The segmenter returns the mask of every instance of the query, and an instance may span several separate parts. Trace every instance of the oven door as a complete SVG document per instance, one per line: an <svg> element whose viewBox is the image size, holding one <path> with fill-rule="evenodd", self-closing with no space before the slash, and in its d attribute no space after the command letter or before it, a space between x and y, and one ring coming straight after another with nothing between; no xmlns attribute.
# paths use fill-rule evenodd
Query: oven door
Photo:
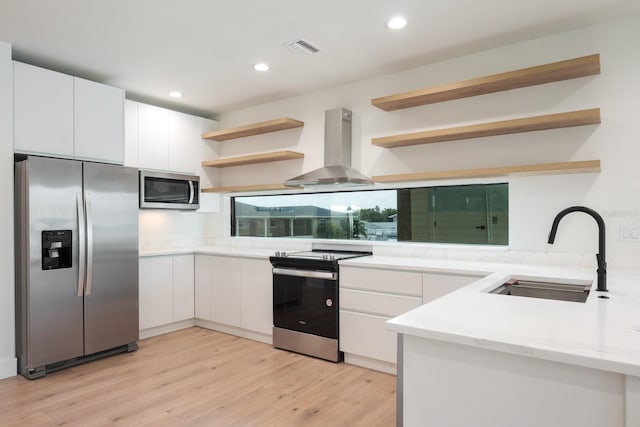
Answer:
<svg viewBox="0 0 640 427"><path fill-rule="evenodd" d="M334 339L338 339L338 329L337 272L281 268L273 267L273 318L275 327L291 330Z"/></svg>

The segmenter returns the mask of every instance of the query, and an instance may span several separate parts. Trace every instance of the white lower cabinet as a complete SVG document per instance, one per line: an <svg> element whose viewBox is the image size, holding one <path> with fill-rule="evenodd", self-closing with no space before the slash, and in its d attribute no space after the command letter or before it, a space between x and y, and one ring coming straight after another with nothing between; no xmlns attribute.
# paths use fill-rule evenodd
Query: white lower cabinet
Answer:
<svg viewBox="0 0 640 427"><path fill-rule="evenodd" d="M354 354L391 363L396 363L397 344L396 333L392 331L387 330L385 323L390 317L349 311L347 310L340 310L340 350L346 353Z"/></svg>
<svg viewBox="0 0 640 427"><path fill-rule="evenodd" d="M197 254L195 261L195 318L210 321L268 335L272 334L272 297L271 266L268 260L211 255Z"/></svg>
<svg viewBox="0 0 640 427"><path fill-rule="evenodd" d="M241 259L241 275L242 279L241 292L241 325L243 328L269 335L272 335L273 319L273 298L272 275L271 265L269 261L253 259Z"/></svg>
<svg viewBox="0 0 640 427"><path fill-rule="evenodd" d="M194 315L194 259L192 254L182 255L143 257L139 259L139 329L143 330L164 325L183 320L193 319Z"/></svg>
<svg viewBox="0 0 640 427"><path fill-rule="evenodd" d="M212 279L211 256L206 255L196 254L195 257L195 272L194 277L195 305L194 303L195 319L211 320L211 283Z"/></svg>
<svg viewBox="0 0 640 427"><path fill-rule="evenodd" d="M467 275L458 274L427 273L346 266L342 266L340 272L340 350L348 354L390 363L397 364L397 342L396 333L388 330L385 321L418 307L423 304L478 280L482 275L471 274Z"/></svg>
<svg viewBox="0 0 640 427"><path fill-rule="evenodd" d="M139 259L139 329L143 330L172 322L173 318L173 272L172 257L145 257Z"/></svg>
<svg viewBox="0 0 640 427"><path fill-rule="evenodd" d="M342 266L340 272L340 350L345 353L395 364L397 351L396 333L388 330L385 322L393 317L422 305L422 274L415 272L398 271Z"/></svg>
<svg viewBox="0 0 640 427"><path fill-rule="evenodd" d="M173 256L173 321L177 321L186 320L194 318L194 256L191 254L177 255Z"/></svg>
<svg viewBox="0 0 640 427"><path fill-rule="evenodd" d="M239 327L241 326L241 263L239 258L223 257L212 256L210 262L211 273L210 290L210 297L211 311L209 320L228 325Z"/></svg>

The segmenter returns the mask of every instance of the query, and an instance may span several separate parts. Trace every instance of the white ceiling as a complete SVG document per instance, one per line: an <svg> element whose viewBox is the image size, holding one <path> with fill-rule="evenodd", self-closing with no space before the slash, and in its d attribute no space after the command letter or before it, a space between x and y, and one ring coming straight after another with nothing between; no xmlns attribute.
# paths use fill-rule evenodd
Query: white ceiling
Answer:
<svg viewBox="0 0 640 427"><path fill-rule="evenodd" d="M640 11L640 0L247 0L225 1L209 0L0 0L0 40L12 43L15 59L125 88L127 97L209 117L249 106L414 67L468 53L584 26ZM283 43L302 37L321 49L314 56L302 56L283 47ZM385 28L384 22L394 14L403 14L409 22L406 29L394 32ZM273 69L266 73L257 73L251 66L258 61L267 61ZM174 101L166 96L173 89L184 92L184 98Z"/></svg>

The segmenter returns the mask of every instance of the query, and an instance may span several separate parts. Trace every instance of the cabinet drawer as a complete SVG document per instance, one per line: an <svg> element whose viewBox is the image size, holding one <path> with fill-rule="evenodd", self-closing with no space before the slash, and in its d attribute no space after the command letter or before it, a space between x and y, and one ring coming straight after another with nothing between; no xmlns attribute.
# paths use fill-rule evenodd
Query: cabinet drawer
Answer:
<svg viewBox="0 0 640 427"><path fill-rule="evenodd" d="M397 343L396 333L388 330L385 323L389 318L381 316L377 316L340 310L340 350L344 352L392 363L396 363Z"/></svg>
<svg viewBox="0 0 640 427"><path fill-rule="evenodd" d="M420 273L398 271L345 267L341 267L340 274L340 287L361 289L402 294L417 296L422 296L422 274Z"/></svg>
<svg viewBox="0 0 640 427"><path fill-rule="evenodd" d="M348 289L340 289L340 308L342 309L372 313L387 316L394 317L411 310L422 305L422 298L418 297L395 295L384 294L368 291Z"/></svg>

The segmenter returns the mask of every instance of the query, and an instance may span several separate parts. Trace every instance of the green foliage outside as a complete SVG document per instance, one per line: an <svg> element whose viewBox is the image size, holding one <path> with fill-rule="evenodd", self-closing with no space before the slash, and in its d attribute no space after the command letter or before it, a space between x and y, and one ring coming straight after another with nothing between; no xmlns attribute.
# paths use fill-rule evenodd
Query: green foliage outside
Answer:
<svg viewBox="0 0 640 427"><path fill-rule="evenodd" d="M376 205L375 208L362 208L359 212L359 219L363 221L374 222L393 222L393 215L397 214L397 209L393 208L385 208L381 210L379 206Z"/></svg>

